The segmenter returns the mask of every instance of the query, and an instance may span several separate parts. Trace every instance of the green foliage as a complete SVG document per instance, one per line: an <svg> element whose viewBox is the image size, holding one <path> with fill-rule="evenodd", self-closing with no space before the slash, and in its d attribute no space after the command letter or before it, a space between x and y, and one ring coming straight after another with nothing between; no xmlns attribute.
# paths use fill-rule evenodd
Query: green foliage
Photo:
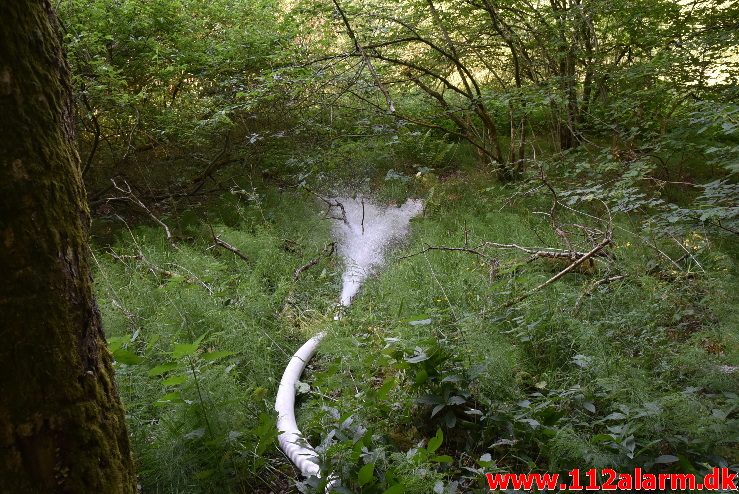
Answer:
<svg viewBox="0 0 739 494"><path fill-rule="evenodd" d="M707 273L675 282L665 267L646 272L642 266L655 255L651 242L632 232L633 212L616 217L614 260L628 277L624 282L597 290L576 308L577 301L590 282L587 275L573 274L513 309L501 309L499 304L521 289L551 275L540 262L521 266L513 252L500 251L498 274L491 279L488 267L472 254L432 252L402 260L391 260L383 273L368 282L361 295L322 347L320 369L307 380L320 392L303 412L306 429L317 444L322 441L326 470L337 474L351 486L360 486L359 471L371 462L379 493L399 483L408 492L437 492L443 492L483 490L481 471L562 471L579 466L661 469L702 472L705 467L737 462L736 378L726 366L736 365L736 336L731 319L720 320L714 315L730 308L710 294L729 293L731 285L721 266L730 259L716 246L704 246L693 255ZM526 207L536 207L536 198L498 212L505 203L506 190L452 181L436 186L446 206L415 221L413 238L405 253L421 251L424 245L460 245L466 228L471 246L483 239L535 245L541 232L533 219L530 227L521 222ZM673 255L678 248L660 240L658 248ZM590 215L601 212L580 204ZM329 406L321 396L334 396Z"/></svg>
<svg viewBox="0 0 739 494"><path fill-rule="evenodd" d="M314 213L314 205L295 196L289 198L293 208L274 210L277 198L265 195L259 211L255 205L235 206L224 200L222 214L216 206L208 214L214 230L255 259L248 264L228 251L209 246L209 227L201 221L187 226L187 233L198 239L171 249L160 230L138 227L123 233L109 248L96 248L98 297L116 368L119 387L127 411L141 482L145 490L200 492L236 492L255 484L261 489L274 489L285 479L265 477L265 472L284 464L276 449L273 400L280 374L291 353L305 336L301 330L329 308L337 287L331 277L319 277L320 267L304 273L297 286L292 279L294 269L322 251L328 224ZM232 209L231 228L220 223ZM107 226L100 220L95 229L102 232ZM332 271L336 268L331 262L323 267Z"/></svg>
<svg viewBox="0 0 739 494"><path fill-rule="evenodd" d="M363 51L357 49L335 4L312 1L84 0L59 4L75 81L81 154L99 218L95 225L98 292L145 490L168 492L278 492L293 483L300 492L322 492L333 475L342 481L340 492L425 494L486 491L481 474L494 471L564 470L584 466L690 471L737 462L736 244L739 151L734 6L715 2L652 0L517 2L385 2L338 1ZM430 251L404 259L391 256L385 269L370 279L343 321L329 322L339 285L340 263L330 259L293 281L294 270L322 253L330 226L300 187L370 193L385 203L423 196L426 215L415 220L405 254L421 252L426 245L474 246L484 241L570 249L591 248L588 237L551 228L558 221L592 232L614 223L607 261L599 259L510 307L505 304L549 279L561 266L511 250L486 250L487 259L468 252ZM323 477L297 481L276 447L272 403L279 376L292 350L319 328L330 332L301 383L300 426L321 454ZM157 229L121 224L123 202L106 199L108 178L126 175L143 201L175 231L175 250ZM212 244L212 231L247 254L248 262ZM496 186L491 171L518 183ZM384 90L397 108L391 115ZM624 274L611 284L598 281Z"/></svg>
<svg viewBox="0 0 739 494"><path fill-rule="evenodd" d="M232 0L218 0L206 3L186 0L147 1L143 0L60 2L60 15L65 27L67 48L73 71L77 97L82 154L89 180L96 184L120 173L131 175L129 167L136 166L138 178L145 178L148 185L182 186L207 165L212 148L221 148L226 137L254 144L264 129L249 122L257 109L270 105L277 111L274 83L267 75L270 66L286 53L279 50L283 40L272 30L278 22L277 3L270 0L243 3ZM244 155L246 146L240 145L234 154Z"/></svg>

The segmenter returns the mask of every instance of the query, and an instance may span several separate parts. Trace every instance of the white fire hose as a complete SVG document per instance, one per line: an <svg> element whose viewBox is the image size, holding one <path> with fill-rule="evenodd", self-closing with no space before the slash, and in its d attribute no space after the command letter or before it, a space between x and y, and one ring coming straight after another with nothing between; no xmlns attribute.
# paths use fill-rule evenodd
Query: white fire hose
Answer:
<svg viewBox="0 0 739 494"><path fill-rule="evenodd" d="M274 409L278 412L277 427L280 432L278 439L280 447L305 477L319 476L318 454L315 450L303 437L297 426L294 409L295 401L296 385L307 363L315 353L318 345L326 333L319 333L302 345L292 357L283 374L278 390Z"/></svg>
<svg viewBox="0 0 739 494"><path fill-rule="evenodd" d="M383 248L393 239L400 238L407 232L410 219L422 211L422 202L418 200L409 200L399 208L380 208L370 203L365 204L364 199L338 198L342 201L336 200L344 215L344 223L338 223L334 231L337 236L344 241L339 250L347 261L348 265L343 277L343 285L340 299L339 312L334 319L340 319L343 311L350 303L363 281L371 271L381 263ZM277 426L279 433L278 440L280 447L304 477L320 477L319 454L305 439L297 426L294 409L295 405L296 386L308 362L312 358L325 335L322 331L305 342L291 358L280 381L275 403L275 409L278 413ZM339 485L339 480L334 474L328 476L326 494ZM350 223L349 219L355 220L354 224Z"/></svg>

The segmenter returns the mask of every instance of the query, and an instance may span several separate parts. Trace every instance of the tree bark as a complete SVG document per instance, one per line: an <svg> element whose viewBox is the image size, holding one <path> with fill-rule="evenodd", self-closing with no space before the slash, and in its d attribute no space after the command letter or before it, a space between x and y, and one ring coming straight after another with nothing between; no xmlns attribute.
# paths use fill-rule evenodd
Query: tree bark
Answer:
<svg viewBox="0 0 739 494"><path fill-rule="evenodd" d="M93 296L89 262L88 234L89 220L78 155L75 148L70 74L63 52L58 21L48 0L16 0L0 2L0 104L0 326L2 337L0 348L0 493L135 493L135 479L123 409L115 386L111 358L106 348L100 316Z"/></svg>

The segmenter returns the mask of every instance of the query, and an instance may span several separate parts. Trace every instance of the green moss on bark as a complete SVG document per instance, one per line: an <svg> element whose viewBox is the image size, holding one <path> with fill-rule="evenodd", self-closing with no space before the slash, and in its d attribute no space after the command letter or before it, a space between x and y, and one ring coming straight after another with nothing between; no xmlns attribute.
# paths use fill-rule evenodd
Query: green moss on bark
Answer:
<svg viewBox="0 0 739 494"><path fill-rule="evenodd" d="M70 79L61 44L57 20L47 0L0 2L0 17L5 25L0 32L0 219L0 323L3 338L0 357L0 492L132 493L136 489L123 410L114 385L112 363L106 348L98 311L92 293L87 244L89 219L77 152L74 147Z"/></svg>

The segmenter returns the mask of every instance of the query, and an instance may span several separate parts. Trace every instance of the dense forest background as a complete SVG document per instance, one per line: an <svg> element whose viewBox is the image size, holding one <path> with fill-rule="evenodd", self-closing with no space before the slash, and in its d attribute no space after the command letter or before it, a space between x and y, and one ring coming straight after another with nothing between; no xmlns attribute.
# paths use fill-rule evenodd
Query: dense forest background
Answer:
<svg viewBox="0 0 739 494"><path fill-rule="evenodd" d="M487 492L483 472L567 471L572 468L607 467L702 473L713 467L739 465L739 338L736 312L739 143L739 3L719 0L405 0L400 2L339 0L60 0L57 5L73 75L79 147L91 209L97 290L134 447L142 492L324 492L318 479L300 479L276 447L274 395L284 364L306 337L329 326L330 333L301 388L299 423L322 454L322 468L341 477L346 492L389 493ZM425 214L413 222L411 238L370 281L342 321L332 322L343 264L329 249L331 219L321 199L346 190L393 204L414 196L425 200Z"/></svg>

